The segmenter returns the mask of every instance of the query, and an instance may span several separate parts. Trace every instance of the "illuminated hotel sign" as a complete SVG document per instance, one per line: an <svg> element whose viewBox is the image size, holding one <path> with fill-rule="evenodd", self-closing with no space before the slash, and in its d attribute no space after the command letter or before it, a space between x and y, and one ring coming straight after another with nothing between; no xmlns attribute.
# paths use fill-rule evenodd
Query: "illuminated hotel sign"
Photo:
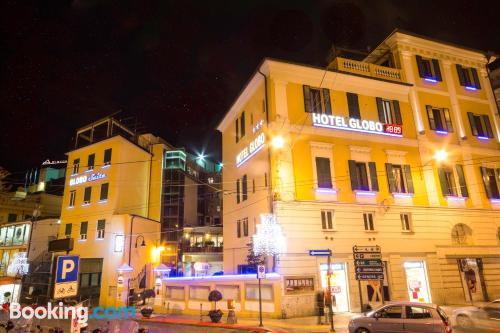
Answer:
<svg viewBox="0 0 500 333"><path fill-rule="evenodd" d="M358 132L391 136L398 137L402 137L402 126L394 124L384 124L380 122L369 120L362 120L355 118L313 113L312 118L313 126L320 127L338 129Z"/></svg>
<svg viewBox="0 0 500 333"><path fill-rule="evenodd" d="M239 167L253 156L259 151L261 150L265 143L265 134L261 133L246 147L236 156L236 166Z"/></svg>
<svg viewBox="0 0 500 333"><path fill-rule="evenodd" d="M69 185L71 186L94 181L102 179L106 177L106 175L102 173L93 173L93 174L77 176L73 178L70 179Z"/></svg>
<svg viewBox="0 0 500 333"><path fill-rule="evenodd" d="M43 162L42 161L42 165L51 165L62 164L66 164L67 162L67 160L50 160L48 159Z"/></svg>

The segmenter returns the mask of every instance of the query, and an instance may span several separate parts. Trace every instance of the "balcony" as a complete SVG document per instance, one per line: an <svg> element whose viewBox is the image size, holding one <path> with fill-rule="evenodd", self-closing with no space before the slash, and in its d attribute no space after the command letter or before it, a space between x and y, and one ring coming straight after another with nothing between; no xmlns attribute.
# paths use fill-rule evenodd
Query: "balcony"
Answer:
<svg viewBox="0 0 500 333"><path fill-rule="evenodd" d="M329 66L329 68L340 72L351 73L364 76L380 79L398 82L404 82L403 78L402 71L399 69L388 67L381 66L370 63L363 62L350 59L343 58L337 57L333 61Z"/></svg>
<svg viewBox="0 0 500 333"><path fill-rule="evenodd" d="M222 246L218 247L212 246L188 246L184 247L184 252L187 253L222 253L223 249L223 247Z"/></svg>

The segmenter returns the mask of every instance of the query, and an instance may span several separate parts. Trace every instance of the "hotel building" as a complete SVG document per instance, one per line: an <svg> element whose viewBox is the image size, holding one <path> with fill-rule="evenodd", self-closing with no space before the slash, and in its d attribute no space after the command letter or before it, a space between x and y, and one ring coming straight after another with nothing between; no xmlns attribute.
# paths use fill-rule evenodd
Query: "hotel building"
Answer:
<svg viewBox="0 0 500 333"><path fill-rule="evenodd" d="M74 247L69 253L81 255L78 299L90 300L92 304L113 305L127 303L127 296L147 288L155 288L156 277L155 267L164 264L173 275L183 274L186 267L190 269L194 262L184 260L211 260L203 265L206 274L222 270L222 256L207 256L202 249L211 240L216 239L209 247L213 249L222 242L222 228L220 224L220 209L199 198L200 196L218 200L218 168L203 159L195 163L195 158L182 150L175 148L160 138L149 134L138 135L117 119L109 117L95 122L78 130L76 134L75 149L68 153L68 169L64 191L59 238L74 238ZM196 235L197 228L205 228L202 242L192 247L200 250L201 254L186 256L184 244L189 241L191 236L183 231L185 227L190 227L191 235Z"/></svg>
<svg viewBox="0 0 500 333"><path fill-rule="evenodd" d="M224 167L223 171L224 271L228 275L246 270L248 247L262 213L273 213L285 236L287 250L275 260L275 270L282 276L282 293L273 297L287 317L314 313L314 292L326 288L327 258L308 255L311 249L332 249L332 290L336 297L336 312L359 311L360 302L374 304L382 301L379 281L357 281L352 246L380 245L383 264L383 292L385 300L404 300L453 304L500 298L500 128L498 112L486 70L487 59L482 52L396 30L362 61L337 57L325 69L266 58L251 77L218 126L222 136Z"/></svg>

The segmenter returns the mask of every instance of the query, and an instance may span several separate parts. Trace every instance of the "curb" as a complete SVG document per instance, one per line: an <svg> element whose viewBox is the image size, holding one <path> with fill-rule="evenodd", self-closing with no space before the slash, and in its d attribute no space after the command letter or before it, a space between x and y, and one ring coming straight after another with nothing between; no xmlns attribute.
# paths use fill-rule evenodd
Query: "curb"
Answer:
<svg viewBox="0 0 500 333"><path fill-rule="evenodd" d="M188 326L209 327L244 330L252 332L273 332L275 331L270 329L259 327L247 326L232 324L205 322L195 320L183 319L155 318L145 318L141 317L136 318L136 321L142 323L164 323L184 325ZM279 331L282 332L288 332L286 331Z"/></svg>

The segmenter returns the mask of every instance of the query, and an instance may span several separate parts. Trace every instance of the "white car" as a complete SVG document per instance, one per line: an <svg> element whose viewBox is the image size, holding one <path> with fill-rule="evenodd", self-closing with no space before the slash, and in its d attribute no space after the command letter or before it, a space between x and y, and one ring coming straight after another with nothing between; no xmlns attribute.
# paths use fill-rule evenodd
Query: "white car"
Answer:
<svg viewBox="0 0 500 333"><path fill-rule="evenodd" d="M500 299L497 299L481 307L476 307L472 306L460 308L453 311L453 322L457 328L464 332L475 332L481 330L488 332L500 332Z"/></svg>

